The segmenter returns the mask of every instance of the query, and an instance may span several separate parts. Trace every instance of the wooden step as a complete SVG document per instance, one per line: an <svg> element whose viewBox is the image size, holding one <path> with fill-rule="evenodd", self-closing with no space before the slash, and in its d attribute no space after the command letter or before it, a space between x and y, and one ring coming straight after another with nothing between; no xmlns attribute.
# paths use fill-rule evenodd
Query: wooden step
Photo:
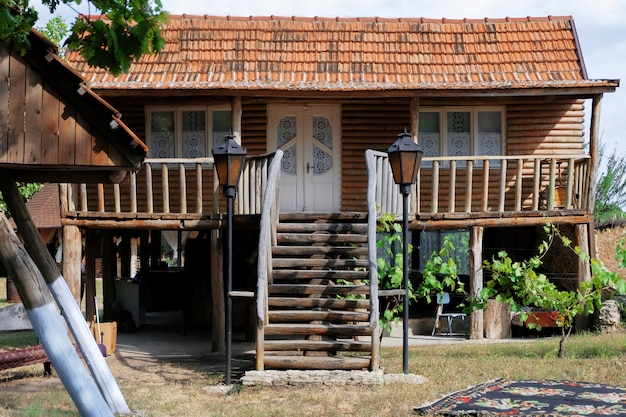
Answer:
<svg viewBox="0 0 626 417"><path fill-rule="evenodd" d="M276 227L277 232L282 233L314 233L321 232L366 233L368 225L364 223L363 224L347 223L278 223Z"/></svg>
<svg viewBox="0 0 626 417"><path fill-rule="evenodd" d="M328 295L340 295L363 294L369 294L370 290L370 285L317 285L295 284L273 284L268 286L268 293L272 295L279 294L290 294L309 295L313 294Z"/></svg>
<svg viewBox="0 0 626 417"><path fill-rule="evenodd" d="M306 244L323 243L331 245L334 244L359 243L367 243L367 236L363 234L347 234L325 233L313 234L291 233L277 233L276 239L279 244Z"/></svg>
<svg viewBox="0 0 626 417"><path fill-rule="evenodd" d="M311 213L280 213L279 218L279 222L294 222L298 221L303 222L336 221L367 222L367 212L349 212Z"/></svg>
<svg viewBox="0 0 626 417"><path fill-rule="evenodd" d="M263 328L266 336L279 335L297 335L306 336L315 335L338 336L370 336L373 330L367 325L332 324L301 324L286 323L274 324L270 323Z"/></svg>
<svg viewBox="0 0 626 417"><path fill-rule="evenodd" d="M268 355L264 357L264 367L267 369L292 369L301 370L305 369L324 370L354 370L369 369L371 360L370 357L342 356L280 356Z"/></svg>
<svg viewBox="0 0 626 417"><path fill-rule="evenodd" d="M365 341L351 340L338 340L334 341L330 340L266 340L264 343L264 347L266 351L337 351L355 351L366 352L371 350L371 343L369 340Z"/></svg>
<svg viewBox="0 0 626 417"><path fill-rule="evenodd" d="M350 299L328 298L310 298L288 297L268 297L268 307L291 308L317 308L340 309L369 309L371 307L371 303L369 299Z"/></svg>
<svg viewBox="0 0 626 417"><path fill-rule="evenodd" d="M274 281L283 280L300 280L323 279L334 280L343 279L347 281L363 280L369 278L369 271L339 270L295 270L291 269L289 270L274 270L272 274Z"/></svg>
<svg viewBox="0 0 626 417"><path fill-rule="evenodd" d="M321 268L334 269L357 268L366 268L369 264L368 260L346 259L342 259L322 258L318 259L304 258L273 258L272 265L275 268Z"/></svg>
<svg viewBox="0 0 626 417"><path fill-rule="evenodd" d="M324 310L272 310L268 312L269 323L303 322L304 323L314 321L326 321L334 323L363 322L369 322L369 312L365 311L346 311Z"/></svg>
<svg viewBox="0 0 626 417"><path fill-rule="evenodd" d="M366 246L352 247L354 246L308 246L276 246L272 247L272 252L273 256L291 256L295 257L320 256L360 257L367 256L368 250Z"/></svg>

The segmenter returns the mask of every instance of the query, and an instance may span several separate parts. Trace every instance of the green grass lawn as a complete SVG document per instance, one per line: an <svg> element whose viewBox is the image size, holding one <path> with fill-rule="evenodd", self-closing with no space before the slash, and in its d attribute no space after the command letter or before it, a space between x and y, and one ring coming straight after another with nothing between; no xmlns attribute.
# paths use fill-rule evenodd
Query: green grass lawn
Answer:
<svg viewBox="0 0 626 417"><path fill-rule="evenodd" d="M232 395L215 394L206 388L223 380L223 374L201 363L154 361L148 366L133 366L114 357L106 359L134 415L155 417L180 415L199 416L281 416L285 417L326 416L414 416L413 407L432 401L445 395L495 378L573 380L626 386L626 336L622 334L604 335L587 333L573 336L566 345L566 358L557 358L558 338L545 338L518 340L504 343L482 343L474 341L449 345L411 346L408 371L427 377L427 382L420 384L396 383L379 386L321 386L243 387ZM62 386L43 383L40 389L25 392L2 388L16 381L0 383L0 415L15 416L46 415L77 416L75 408ZM382 348L381 364L387 373L402 373L402 348Z"/></svg>

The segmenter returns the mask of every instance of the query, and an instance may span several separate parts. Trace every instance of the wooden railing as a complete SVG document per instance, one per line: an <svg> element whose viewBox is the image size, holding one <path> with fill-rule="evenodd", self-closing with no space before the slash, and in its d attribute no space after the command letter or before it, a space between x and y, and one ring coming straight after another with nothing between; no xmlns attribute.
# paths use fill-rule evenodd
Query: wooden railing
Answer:
<svg viewBox="0 0 626 417"><path fill-rule="evenodd" d="M282 150L277 150L273 159L266 172L265 192L263 197L261 218L260 222L259 243L258 251L256 304L257 312L257 338L256 349L257 353L256 364L257 370L263 370L264 366L264 327L267 322L268 302L267 298L268 294L268 285L272 280L272 254L271 250L272 246L276 244L276 224L278 220L279 203L278 202L278 185L280 178L280 167L283 154Z"/></svg>
<svg viewBox="0 0 626 417"><path fill-rule="evenodd" d="M221 189L214 181L215 176L212 158L199 158L197 159L146 159L140 171L136 173L131 173L119 184L103 184L91 185L83 184L79 186L76 210L82 212L129 214L145 213L150 214L174 214L178 215L220 213ZM268 167L274 157L274 153L247 157L235 202L235 214L260 214L262 201L267 183Z"/></svg>
<svg viewBox="0 0 626 417"><path fill-rule="evenodd" d="M397 186L393 183L393 177L389 178L391 171L387 158L387 154L371 150L366 150L366 164L368 179L367 203L368 217L368 256L369 268L371 309L370 316L370 327L375 330L372 335L372 352L378 352L379 346L379 335L381 331L378 322L380 315L378 284L377 247L376 238L377 218L378 220L377 208L384 209L380 204L384 202L386 211L381 211L395 213L402 210L400 203L400 209L397 208L399 191ZM374 363L378 366L378 357L373 357ZM395 196L390 195L391 191L395 191ZM381 195L385 195L387 198L382 200Z"/></svg>
<svg viewBox="0 0 626 417"><path fill-rule="evenodd" d="M588 205L590 178L589 156L583 155L572 156L558 155L541 156L531 155L505 156L439 157L423 158L414 192L415 199L410 204L410 212L429 213L510 212L564 210L586 210ZM387 154L382 152L369 151L371 160L367 162L375 169L375 177L373 194L380 213L386 212L400 215L402 210L400 195L391 175Z"/></svg>

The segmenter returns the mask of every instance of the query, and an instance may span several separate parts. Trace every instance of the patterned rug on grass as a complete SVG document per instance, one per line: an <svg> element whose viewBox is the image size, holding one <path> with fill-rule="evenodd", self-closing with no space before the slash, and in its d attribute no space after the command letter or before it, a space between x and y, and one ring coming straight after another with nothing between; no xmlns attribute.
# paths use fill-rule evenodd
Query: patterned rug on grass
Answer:
<svg viewBox="0 0 626 417"><path fill-rule="evenodd" d="M434 402L414 409L419 415L430 414L445 416L491 416L502 415L577 416L599 416L626 415L626 387L613 386L601 384L566 381L514 381L499 379L481 384L449 395Z"/></svg>

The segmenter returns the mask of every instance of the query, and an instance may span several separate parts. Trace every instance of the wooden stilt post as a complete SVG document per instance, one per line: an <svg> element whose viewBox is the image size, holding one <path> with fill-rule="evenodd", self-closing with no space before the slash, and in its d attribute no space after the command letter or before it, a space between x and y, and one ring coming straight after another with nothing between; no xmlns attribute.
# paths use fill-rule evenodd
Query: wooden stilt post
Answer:
<svg viewBox="0 0 626 417"><path fill-rule="evenodd" d="M105 361L102 356L72 293L58 270L54 261L43 243L13 180L8 173L0 173L0 187L8 207L25 242L27 250L39 269L38 272L47 285L62 313L101 393L100 398L104 397L103 402L108 405L107 411L117 413L129 413L130 410ZM57 356L57 360L62 361L59 365L54 363L50 352L46 351L55 367L62 366L79 367L84 370L82 362L66 364L63 357ZM43 330L66 335L65 326L46 322L45 326L51 326L49 330ZM56 307L52 304L53 314L48 311L44 314L58 316ZM98 406L98 402L88 405L89 407ZM64 384L69 391L72 384L68 386L64 380ZM88 381L93 381L85 371ZM87 413L80 415L101 415ZM71 378L75 377L73 373L69 372ZM34 329L35 324L30 316ZM48 349L57 349L52 346ZM43 288L38 289L43 292ZM90 389L86 387L80 389Z"/></svg>
<svg viewBox="0 0 626 417"><path fill-rule="evenodd" d="M40 342L78 410L82 416L101 416L112 417L113 413L96 385L84 367L67 333L63 322L42 275L11 227L4 213L0 213L0 259L14 280L30 321ZM69 300L74 300L68 288ZM85 329L87 324L82 320ZM6 199L5 189L3 193Z"/></svg>
<svg viewBox="0 0 626 417"><path fill-rule="evenodd" d="M113 241L113 234L108 230L102 230L102 260L103 308L103 321L112 321L113 317L113 304L115 296L115 276L117 272L117 260L114 242Z"/></svg>
<svg viewBox="0 0 626 417"><path fill-rule="evenodd" d="M85 316L89 322L95 314L95 306L94 297L96 297L96 281L95 283L96 274L97 238L94 230L87 230L85 234L85 272L84 276L85 286L85 292L82 297L85 297Z"/></svg>
<svg viewBox="0 0 626 417"><path fill-rule="evenodd" d="M483 289L483 272L482 268L483 254L482 249L484 228L480 226L475 226L470 228L470 293L475 296ZM484 335L483 310L477 310L472 313L471 320L471 326L470 339L483 339Z"/></svg>
<svg viewBox="0 0 626 417"><path fill-rule="evenodd" d="M62 274L69 288L77 303L80 303L81 277L82 239L80 230L77 226L69 225L63 226L62 239Z"/></svg>
<svg viewBox="0 0 626 417"><path fill-rule="evenodd" d="M212 351L217 352L225 351L225 339L226 335L225 328L225 310L223 268L223 258L222 247L219 230L211 230L211 280L212 302Z"/></svg>

